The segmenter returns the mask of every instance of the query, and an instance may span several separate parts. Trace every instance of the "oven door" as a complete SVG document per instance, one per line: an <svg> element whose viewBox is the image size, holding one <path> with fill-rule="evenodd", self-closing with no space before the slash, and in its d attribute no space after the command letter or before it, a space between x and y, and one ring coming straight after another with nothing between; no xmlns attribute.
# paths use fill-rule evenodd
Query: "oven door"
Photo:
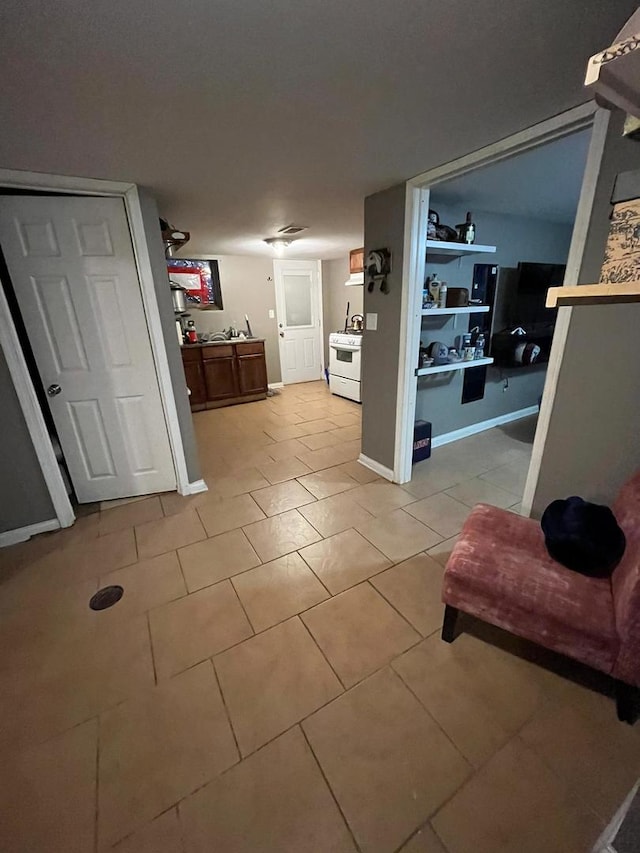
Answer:
<svg viewBox="0 0 640 853"><path fill-rule="evenodd" d="M361 348L332 343L330 346L330 374L357 381L360 381L361 365Z"/></svg>

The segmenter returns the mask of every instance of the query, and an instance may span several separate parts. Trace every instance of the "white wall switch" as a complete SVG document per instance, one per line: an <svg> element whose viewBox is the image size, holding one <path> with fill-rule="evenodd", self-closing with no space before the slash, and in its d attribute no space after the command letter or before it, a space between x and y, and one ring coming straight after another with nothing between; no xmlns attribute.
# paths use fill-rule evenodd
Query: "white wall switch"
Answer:
<svg viewBox="0 0 640 853"><path fill-rule="evenodd" d="M378 314L376 313L366 313L366 330L373 331L377 330L377 326Z"/></svg>
<svg viewBox="0 0 640 853"><path fill-rule="evenodd" d="M268 313L269 319L275 319L275 312L273 309L269 309Z"/></svg>

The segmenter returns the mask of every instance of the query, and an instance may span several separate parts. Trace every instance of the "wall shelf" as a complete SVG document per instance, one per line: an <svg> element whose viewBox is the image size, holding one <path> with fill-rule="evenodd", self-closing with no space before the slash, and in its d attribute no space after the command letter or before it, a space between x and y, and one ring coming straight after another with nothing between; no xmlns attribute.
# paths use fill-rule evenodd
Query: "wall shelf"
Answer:
<svg viewBox="0 0 640 853"><path fill-rule="evenodd" d="M484 305L476 305L472 306L426 309L422 310L422 317L434 316L453 315L479 313L485 313L490 310L490 306Z"/></svg>
<svg viewBox="0 0 640 853"><path fill-rule="evenodd" d="M609 304L632 303L640 301L640 280L623 283L605 283L590 285L551 287L547 292L546 307L557 307L573 305Z"/></svg>
<svg viewBox="0 0 640 853"><path fill-rule="evenodd" d="M440 365L416 369L415 374L417 377L466 369L485 365L489 365L493 363L493 358L484 358L471 361L462 361L450 364Z"/></svg>
<svg viewBox="0 0 640 853"><path fill-rule="evenodd" d="M437 240L426 240L427 257L434 256L438 256L459 257L471 254L484 253L496 253L496 246L439 241Z"/></svg>

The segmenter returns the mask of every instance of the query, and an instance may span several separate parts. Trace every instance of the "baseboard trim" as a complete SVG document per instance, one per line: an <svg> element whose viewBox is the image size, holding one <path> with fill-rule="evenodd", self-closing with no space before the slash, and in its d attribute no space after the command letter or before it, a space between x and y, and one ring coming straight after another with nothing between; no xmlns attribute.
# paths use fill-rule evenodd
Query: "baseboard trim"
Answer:
<svg viewBox="0 0 640 853"><path fill-rule="evenodd" d="M9 546L27 541L33 536L41 533L59 529L60 524L57 518L45 521L8 531L0 533L0 548Z"/></svg>
<svg viewBox="0 0 640 853"><path fill-rule="evenodd" d="M183 494L188 495L193 495L209 491L208 490L208 487L204 479L201 479L188 483L187 488Z"/></svg>
<svg viewBox="0 0 640 853"><path fill-rule="evenodd" d="M363 465L380 476L390 481L394 480L394 474L393 470L370 458L363 454L360 454L358 461Z"/></svg>
<svg viewBox="0 0 640 853"><path fill-rule="evenodd" d="M273 383L268 383L268 388L272 390L275 389L280 389L285 387L283 382L277 382Z"/></svg>
<svg viewBox="0 0 640 853"><path fill-rule="evenodd" d="M519 410L471 425L433 438L431 443L432 449L493 428L508 423L536 414L539 406L535 405L524 409Z"/></svg>

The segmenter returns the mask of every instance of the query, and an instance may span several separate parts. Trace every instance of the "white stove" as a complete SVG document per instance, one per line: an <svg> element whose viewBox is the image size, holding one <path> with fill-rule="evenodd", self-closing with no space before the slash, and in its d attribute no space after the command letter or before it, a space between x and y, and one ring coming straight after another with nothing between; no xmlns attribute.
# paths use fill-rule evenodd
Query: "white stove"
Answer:
<svg viewBox="0 0 640 853"><path fill-rule="evenodd" d="M361 403L360 381L361 377L361 355L362 333L348 331L331 333L329 339L330 359L329 357L330 389L332 393Z"/></svg>

